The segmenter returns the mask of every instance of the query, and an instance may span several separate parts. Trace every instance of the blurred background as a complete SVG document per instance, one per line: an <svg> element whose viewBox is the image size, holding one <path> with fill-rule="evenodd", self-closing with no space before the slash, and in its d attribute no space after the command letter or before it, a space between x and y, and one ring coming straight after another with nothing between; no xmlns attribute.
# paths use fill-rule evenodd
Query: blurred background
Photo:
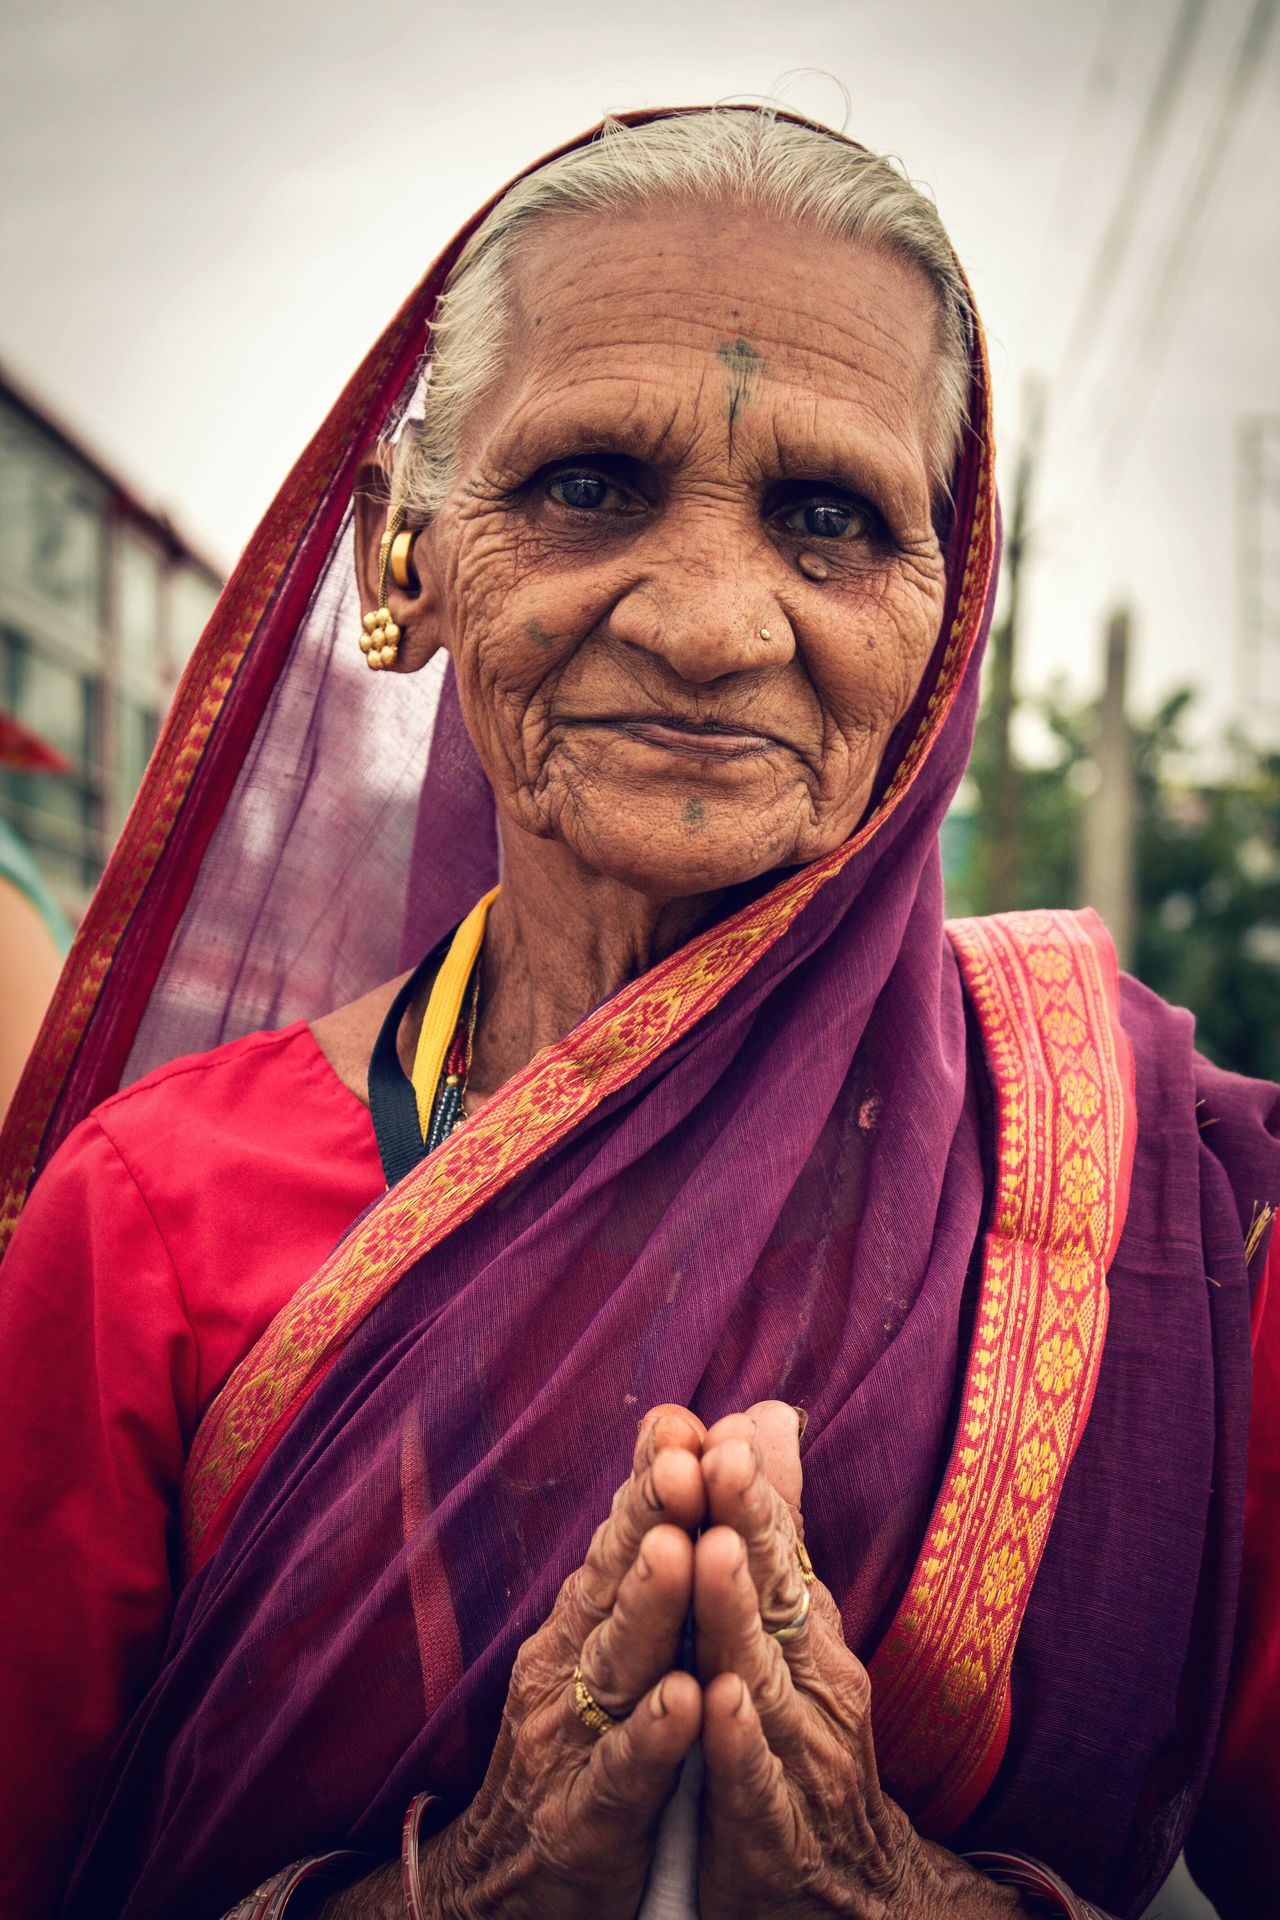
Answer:
<svg viewBox="0 0 1280 1920"><path fill-rule="evenodd" d="M944 838L952 911L1091 901L1108 917L1126 963L1161 993L1194 1009L1204 1050L1235 1068L1280 1077L1280 51L1276 0L900 0L650 1L646 7L477 0L232 0L180 11L157 0L6 0L0 35L0 250L0 886L28 917L25 977L36 1000L119 831L174 687L224 577L277 486L377 332L461 220L526 162L611 109L767 95L892 153L935 197L972 280L993 353L1007 549L978 748Z"/></svg>
<svg viewBox="0 0 1280 1920"><path fill-rule="evenodd" d="M118 832L171 693L228 567L360 355L460 220L526 161L612 108L769 95L890 152L935 196L972 280L991 340L1007 534L1006 567L978 753L946 832L952 910L1091 900L1107 915L1127 965L1199 1016L1202 1045L1225 1064L1280 1076L1280 269L1280 47L1275 0L971 0L795 0L785 8L653 0L641 13L573 4L231 0L178 14L158 0L6 0L0 73L4 294L0 325L0 642L0 820L10 873L29 854L56 938L66 939Z"/></svg>

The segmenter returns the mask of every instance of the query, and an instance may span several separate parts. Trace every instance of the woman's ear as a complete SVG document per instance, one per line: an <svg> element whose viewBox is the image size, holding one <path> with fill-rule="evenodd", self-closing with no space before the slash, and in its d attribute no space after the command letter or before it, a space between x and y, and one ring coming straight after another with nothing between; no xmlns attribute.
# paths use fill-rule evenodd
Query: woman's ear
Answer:
<svg viewBox="0 0 1280 1920"><path fill-rule="evenodd" d="M375 461L361 466L353 491L355 564L362 616L385 604L401 632L394 672L416 672L437 652L445 637L443 609L427 564L426 541L421 529L414 534L408 586L399 586L387 568L384 600L378 599L382 541L387 527L389 495L385 470Z"/></svg>

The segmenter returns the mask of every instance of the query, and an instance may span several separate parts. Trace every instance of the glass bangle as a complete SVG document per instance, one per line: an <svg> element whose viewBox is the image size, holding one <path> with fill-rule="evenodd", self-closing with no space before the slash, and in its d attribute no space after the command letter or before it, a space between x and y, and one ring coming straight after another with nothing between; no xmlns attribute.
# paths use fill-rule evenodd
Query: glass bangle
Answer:
<svg viewBox="0 0 1280 1920"><path fill-rule="evenodd" d="M978 1851L961 1855L965 1862L997 1884L1012 1887L1027 1896L1034 1910L1045 1915L1063 1916L1067 1920L1111 1920L1103 1911L1074 1893L1054 1871L1032 1857L1000 1851Z"/></svg>

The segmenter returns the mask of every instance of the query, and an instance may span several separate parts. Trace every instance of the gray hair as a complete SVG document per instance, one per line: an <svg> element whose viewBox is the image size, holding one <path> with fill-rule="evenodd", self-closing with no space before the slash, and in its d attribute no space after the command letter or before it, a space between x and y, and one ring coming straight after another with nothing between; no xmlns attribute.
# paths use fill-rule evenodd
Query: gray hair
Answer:
<svg viewBox="0 0 1280 1920"><path fill-rule="evenodd" d="M415 521L427 521L440 508L453 483L465 416L500 374L509 318L509 273L522 233L538 220L564 213L616 213L642 206L720 200L749 205L791 222L804 222L838 239L880 247L921 268L935 291L939 312L937 390L927 452L935 493L946 494L966 425L970 370L971 309L967 289L936 207L888 159L857 148L840 138L762 110L703 109L633 126L609 119L595 138L516 182L473 234L451 272L433 320L430 371L420 420L406 420L394 453L391 498Z"/></svg>

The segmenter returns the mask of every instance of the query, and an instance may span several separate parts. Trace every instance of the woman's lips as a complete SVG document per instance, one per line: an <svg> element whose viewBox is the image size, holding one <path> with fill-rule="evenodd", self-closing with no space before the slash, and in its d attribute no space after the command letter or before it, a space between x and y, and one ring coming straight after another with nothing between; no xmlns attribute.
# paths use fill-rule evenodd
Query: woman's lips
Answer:
<svg viewBox="0 0 1280 1920"><path fill-rule="evenodd" d="M732 727L716 723L702 724L667 718L658 719L639 716L614 716L585 724L603 726L622 732L648 745L669 751L699 757L738 758L775 749L780 743L772 736L746 728Z"/></svg>

